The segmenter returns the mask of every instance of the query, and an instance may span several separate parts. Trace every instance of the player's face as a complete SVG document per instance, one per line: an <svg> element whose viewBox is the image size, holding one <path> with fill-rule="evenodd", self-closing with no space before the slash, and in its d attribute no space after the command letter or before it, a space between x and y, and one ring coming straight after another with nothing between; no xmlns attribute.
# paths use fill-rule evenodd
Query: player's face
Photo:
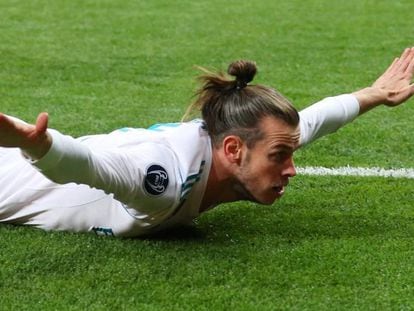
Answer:
<svg viewBox="0 0 414 311"><path fill-rule="evenodd" d="M271 204L283 195L290 178L296 175L296 172L293 161L293 152L297 148L299 141L299 128L290 126L283 121L272 117L265 117L261 123L261 129L264 134L264 138L257 142L250 149L244 145L244 150L237 175L238 182L235 189L243 199L254 201L263 204Z"/></svg>

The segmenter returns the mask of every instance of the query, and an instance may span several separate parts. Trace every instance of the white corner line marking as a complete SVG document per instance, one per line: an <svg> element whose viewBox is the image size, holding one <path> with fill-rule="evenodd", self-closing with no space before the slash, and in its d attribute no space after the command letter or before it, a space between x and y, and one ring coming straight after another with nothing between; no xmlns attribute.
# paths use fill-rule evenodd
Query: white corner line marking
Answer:
<svg viewBox="0 0 414 311"><path fill-rule="evenodd" d="M361 167L352 167L348 166L344 167L329 168L325 167L297 167L296 170L298 175L307 175L330 176L350 176L367 177L371 176L376 177L382 177L403 178L414 179L414 169L410 168L390 169L386 169L378 167L367 168Z"/></svg>

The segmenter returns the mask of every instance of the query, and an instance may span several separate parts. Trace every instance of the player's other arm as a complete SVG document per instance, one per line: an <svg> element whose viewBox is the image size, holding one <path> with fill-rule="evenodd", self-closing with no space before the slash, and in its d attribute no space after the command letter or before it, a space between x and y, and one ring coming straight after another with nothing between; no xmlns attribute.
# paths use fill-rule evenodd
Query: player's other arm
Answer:
<svg viewBox="0 0 414 311"><path fill-rule="evenodd" d="M300 112L300 127L301 131L300 146L305 145L321 137L334 132L341 127L350 122L360 115L379 105L396 106L408 100L414 93L414 85L411 81L413 76L414 68L414 48L407 48L400 57L395 59L389 67L371 86L350 94L327 98L305 109Z"/></svg>
<svg viewBox="0 0 414 311"><path fill-rule="evenodd" d="M178 185L174 181L175 172L173 168L177 166L174 161L175 157L169 148L156 144L142 144L139 150L132 148L125 150L114 148L110 149L92 148L71 137L52 129L47 129L48 117L46 113L41 113L35 124L28 124L15 118L0 113L0 147L20 148L24 154L41 173L54 182L62 184L72 182L88 185L102 190L108 193L113 193L116 198L127 204L139 198L142 200L150 198L145 192L144 182L146 177L146 169L152 164L163 164L165 172L169 177L169 181L159 186L169 185L167 191L155 202L161 207L170 206L169 198L174 198Z"/></svg>

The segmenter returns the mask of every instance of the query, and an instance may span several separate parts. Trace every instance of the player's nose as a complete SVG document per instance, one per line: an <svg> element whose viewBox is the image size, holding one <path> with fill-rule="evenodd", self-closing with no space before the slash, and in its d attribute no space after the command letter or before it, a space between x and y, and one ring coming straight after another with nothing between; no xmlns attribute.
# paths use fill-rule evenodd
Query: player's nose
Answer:
<svg viewBox="0 0 414 311"><path fill-rule="evenodd" d="M282 176L290 177L294 177L297 174L293 159L293 156L291 156L285 161L282 173Z"/></svg>

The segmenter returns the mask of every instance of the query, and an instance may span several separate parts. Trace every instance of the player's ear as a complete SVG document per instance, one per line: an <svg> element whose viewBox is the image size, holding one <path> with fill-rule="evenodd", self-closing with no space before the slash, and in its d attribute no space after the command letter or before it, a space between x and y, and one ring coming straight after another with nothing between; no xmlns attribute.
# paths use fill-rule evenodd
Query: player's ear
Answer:
<svg viewBox="0 0 414 311"><path fill-rule="evenodd" d="M224 137L222 144L224 153L224 154L226 158L230 163L239 164L240 164L242 156L242 150L243 142L239 136L231 135Z"/></svg>

